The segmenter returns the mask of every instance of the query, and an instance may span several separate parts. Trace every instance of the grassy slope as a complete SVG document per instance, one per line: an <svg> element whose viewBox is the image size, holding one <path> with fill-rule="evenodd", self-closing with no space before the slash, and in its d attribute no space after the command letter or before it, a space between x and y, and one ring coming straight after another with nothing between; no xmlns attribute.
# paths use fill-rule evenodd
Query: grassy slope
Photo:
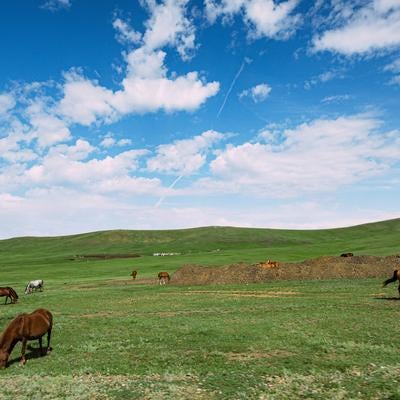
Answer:
<svg viewBox="0 0 400 400"><path fill-rule="evenodd" d="M398 302L375 299L381 295L379 280L312 282L275 282L256 285L212 287L161 287L153 285L125 285L108 279L128 279L131 268L137 269L140 277L155 277L159 270L173 271L183 264L194 262L209 265L219 265L241 261L256 261L271 257L281 260L299 260L320 255L352 251L357 254L397 254L400 222L396 220L343 229L316 231L295 231L229 228L205 228L176 231L111 231L55 238L20 238L0 241L0 285L11 285L20 293L20 301L17 305L0 306L0 331L18 312L28 312L38 307L50 308L55 317L53 352L49 357L29 360L26 367L20 369L16 363L21 345L13 351L12 366L0 373L0 399L52 398L97 399L113 398L189 399L386 398L400 398L397 384L400 368L394 337L399 316ZM77 253L138 252L145 255L137 260L70 261L69 257ZM46 287L44 292L26 296L21 292L27 279L44 278ZM151 257L152 251L182 251L182 256ZM387 289L387 296L397 294L394 286Z"/></svg>
<svg viewBox="0 0 400 400"><path fill-rule="evenodd" d="M291 230L215 227L210 227L179 230L151 231L126 231L120 230L96 232L69 236L53 237L26 237L4 240L0 241L0 253L1 257L13 256L34 258L53 257L66 257L77 254L98 253L133 253L137 252L143 255L150 255L154 252L161 251L167 251L180 252L186 254L212 251L217 249L238 251L242 250L265 249L277 254L283 249L287 251L290 259L295 253L297 258L319 255L322 251L326 254L334 254L345 251L351 251L362 254L385 254L392 253L398 249L398 238L400 234L400 219L392 220L346 228L323 230Z"/></svg>

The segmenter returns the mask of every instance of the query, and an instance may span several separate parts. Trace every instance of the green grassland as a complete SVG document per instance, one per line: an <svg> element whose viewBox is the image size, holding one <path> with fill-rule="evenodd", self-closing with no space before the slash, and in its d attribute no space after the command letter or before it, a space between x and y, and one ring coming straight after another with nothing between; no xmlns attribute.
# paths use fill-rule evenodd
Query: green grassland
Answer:
<svg viewBox="0 0 400 400"><path fill-rule="evenodd" d="M0 306L0 330L19 312L30 312L39 307L46 307L54 314L53 351L49 356L37 358L37 342L32 342L26 367L19 367L20 344L14 350L9 368L0 371L0 399L258 399L310 398L315 399L400 399L400 360L397 337L400 309L395 285L383 290L379 279L289 282L279 281L245 285L195 286L156 285L155 277L159 270L173 271L187 263L218 266L238 262L254 262L270 258L286 261L297 261L322 255L335 255L349 251L359 254L386 255L399 253L400 219L348 228L316 231L295 231L214 227L175 231L112 231L53 238L19 238L0 241L0 286L12 285L20 295L20 301L14 305ZM70 259L76 254L139 253L140 258L87 261ZM45 291L23 295L23 287L29 279L45 279ZM143 280L131 285L128 273L135 268ZM152 252L181 252L180 256L152 257Z"/></svg>

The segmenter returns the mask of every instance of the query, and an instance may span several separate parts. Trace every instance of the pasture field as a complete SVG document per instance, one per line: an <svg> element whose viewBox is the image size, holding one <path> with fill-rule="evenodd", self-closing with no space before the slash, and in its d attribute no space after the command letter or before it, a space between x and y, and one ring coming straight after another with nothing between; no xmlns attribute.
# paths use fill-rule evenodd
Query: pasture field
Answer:
<svg viewBox="0 0 400 400"><path fill-rule="evenodd" d="M0 241L0 286L13 286L21 297L17 304L4 306L0 297L0 330L20 312L30 312L39 307L48 308L54 314L53 353L43 358L37 357L37 342L30 342L26 367L19 367L20 343L14 350L9 368L0 371L0 399L277 399L300 398L323 399L400 399L400 358L397 336L399 326L400 308L395 283L385 289L381 288L382 279L311 281L278 281L244 285L194 286L156 285L156 275L161 270L173 272L184 264L221 265L239 262L255 262L269 258L290 261L351 251L357 254L397 254L400 222L396 220L340 230L316 231L284 231L223 228L205 228L197 230L158 232L105 232L56 238L23 238ZM71 260L74 254L138 252L141 258L86 261ZM45 280L45 292L23 295L23 288L29 279ZM151 257L153 251L179 251L181 256ZM134 284L128 276L133 268L140 272Z"/></svg>

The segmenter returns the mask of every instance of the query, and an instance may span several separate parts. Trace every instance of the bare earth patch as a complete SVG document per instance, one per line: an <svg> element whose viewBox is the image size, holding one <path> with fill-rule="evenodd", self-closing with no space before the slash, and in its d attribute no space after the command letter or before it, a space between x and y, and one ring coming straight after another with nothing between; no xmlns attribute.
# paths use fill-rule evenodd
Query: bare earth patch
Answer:
<svg viewBox="0 0 400 400"><path fill-rule="evenodd" d="M194 265L185 265L174 273L171 280L172 284L187 285L226 284L239 284L263 282L278 280L301 280L347 278L365 278L388 277L392 275L393 271L399 267L399 258L395 256L388 256L384 257L370 256L338 257L336 256L324 256L296 263L283 263L279 262L278 266L271 268L264 268L263 263L251 264L240 263L219 267L209 267Z"/></svg>

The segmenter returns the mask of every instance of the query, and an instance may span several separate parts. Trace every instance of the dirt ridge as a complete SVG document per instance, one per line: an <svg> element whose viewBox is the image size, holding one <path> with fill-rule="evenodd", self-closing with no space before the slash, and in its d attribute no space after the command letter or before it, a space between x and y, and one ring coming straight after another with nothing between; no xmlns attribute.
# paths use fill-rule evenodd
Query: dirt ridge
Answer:
<svg viewBox="0 0 400 400"><path fill-rule="evenodd" d="M176 271L172 276L171 283L177 284L188 285L221 284L252 283L263 282L274 280L298 280L346 278L357 278L390 277L394 269L400 269L400 257L396 255L383 257L363 255L350 257L323 256L316 258L295 263L279 263L278 267L266 268L261 264L265 261L255 264L238 263L221 267L209 267L197 265L185 265Z"/></svg>

